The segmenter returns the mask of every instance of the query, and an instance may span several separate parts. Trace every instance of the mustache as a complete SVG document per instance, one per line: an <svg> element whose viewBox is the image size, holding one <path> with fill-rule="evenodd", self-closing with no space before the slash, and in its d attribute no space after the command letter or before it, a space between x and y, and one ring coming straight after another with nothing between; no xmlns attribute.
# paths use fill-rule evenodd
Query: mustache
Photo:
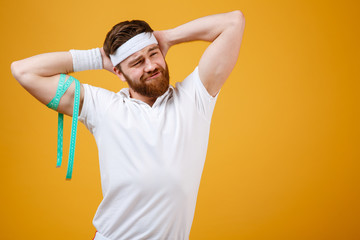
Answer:
<svg viewBox="0 0 360 240"><path fill-rule="evenodd" d="M148 78L158 73L162 73L163 75L163 70L157 68L151 72L145 74L141 77L141 81L144 81Z"/></svg>

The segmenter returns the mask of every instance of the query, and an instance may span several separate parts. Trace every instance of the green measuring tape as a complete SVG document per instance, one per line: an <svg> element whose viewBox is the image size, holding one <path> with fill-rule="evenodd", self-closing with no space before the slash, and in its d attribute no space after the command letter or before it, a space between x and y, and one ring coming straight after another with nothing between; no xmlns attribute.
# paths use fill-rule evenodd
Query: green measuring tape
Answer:
<svg viewBox="0 0 360 240"><path fill-rule="evenodd" d="M55 96L46 106L52 109L57 110L60 100L63 95L67 90L74 80L75 82L75 91L73 111L73 115L71 131L70 146L69 153L68 166L66 178L68 180L70 180L72 176L75 148L77 128L79 110L80 100L80 82L76 79L71 76L70 75L68 79L65 84L66 74L60 74L60 77L57 90ZM60 167L62 162L63 144L63 114L58 112L58 128L57 151L57 162L56 167Z"/></svg>

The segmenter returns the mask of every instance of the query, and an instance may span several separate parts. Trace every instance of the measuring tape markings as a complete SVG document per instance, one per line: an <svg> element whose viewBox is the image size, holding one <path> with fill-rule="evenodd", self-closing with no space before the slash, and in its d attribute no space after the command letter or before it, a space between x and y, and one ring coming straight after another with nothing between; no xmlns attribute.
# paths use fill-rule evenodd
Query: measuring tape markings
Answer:
<svg viewBox="0 0 360 240"><path fill-rule="evenodd" d="M72 175L73 166L75 151L76 139L77 127L79 110L80 94L80 85L79 81L75 79L75 94L74 98L73 115L71 133L70 148L69 152L68 167L66 179L71 179Z"/></svg>
<svg viewBox="0 0 360 240"><path fill-rule="evenodd" d="M72 172L75 149L76 137L78 117L80 101L80 84L78 80L71 76L70 75L64 86L64 83L66 76L65 74L60 74L60 77L55 97L47 104L47 107L57 110L60 100L64 93L65 93L75 79L75 90L73 112L73 116L71 132L70 145L69 153L68 168L66 178L68 180L70 180L72 176ZM57 154L57 162L56 167L60 167L62 162L63 142L63 114L58 112L58 131Z"/></svg>

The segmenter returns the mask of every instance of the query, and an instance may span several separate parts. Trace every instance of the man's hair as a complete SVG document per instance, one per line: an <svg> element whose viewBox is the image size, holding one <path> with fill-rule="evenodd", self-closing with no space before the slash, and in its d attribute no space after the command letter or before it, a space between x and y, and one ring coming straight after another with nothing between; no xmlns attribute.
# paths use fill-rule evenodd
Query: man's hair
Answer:
<svg viewBox="0 0 360 240"><path fill-rule="evenodd" d="M153 32L153 30L149 25L149 24L144 21L140 20L134 20L130 21L124 21L117 24L107 33L103 46L104 52L109 58L111 53L112 54L123 44L133 37L141 33L146 32ZM120 63L116 66L120 71Z"/></svg>

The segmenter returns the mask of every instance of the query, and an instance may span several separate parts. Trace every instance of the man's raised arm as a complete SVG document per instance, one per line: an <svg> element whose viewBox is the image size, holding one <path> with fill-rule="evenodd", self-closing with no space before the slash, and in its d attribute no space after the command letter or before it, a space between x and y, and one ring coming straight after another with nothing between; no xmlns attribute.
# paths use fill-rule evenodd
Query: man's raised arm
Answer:
<svg viewBox="0 0 360 240"><path fill-rule="evenodd" d="M203 17L184 24L172 29L156 32L155 34L159 41L160 47L164 55L171 46L179 43L200 40L208 41L212 42L201 57L199 64L199 72L200 78L210 95L215 96L218 92L230 74L236 63L239 53L240 47L245 25L245 20L243 14L239 11L234 11L232 12L219 14Z"/></svg>
<svg viewBox="0 0 360 240"><path fill-rule="evenodd" d="M55 96L57 88L59 82L60 74L67 74L74 72L73 65L73 55L69 52L55 52L36 55L22 60L16 61L11 64L11 70L14 77L28 92L45 105L49 103ZM74 54L85 59L90 55L94 56L87 59L92 59L96 58L96 54L98 55L98 65L96 69L104 68L112 72L112 66L109 59L105 55L102 48L96 50L74 51ZM57 110L59 112L67 115L72 116L73 112L74 97L75 91L75 84L74 81L62 97ZM80 109L79 113L80 115L84 96L84 90L81 84L80 91ZM85 70L89 69L82 69L78 67L78 71Z"/></svg>

